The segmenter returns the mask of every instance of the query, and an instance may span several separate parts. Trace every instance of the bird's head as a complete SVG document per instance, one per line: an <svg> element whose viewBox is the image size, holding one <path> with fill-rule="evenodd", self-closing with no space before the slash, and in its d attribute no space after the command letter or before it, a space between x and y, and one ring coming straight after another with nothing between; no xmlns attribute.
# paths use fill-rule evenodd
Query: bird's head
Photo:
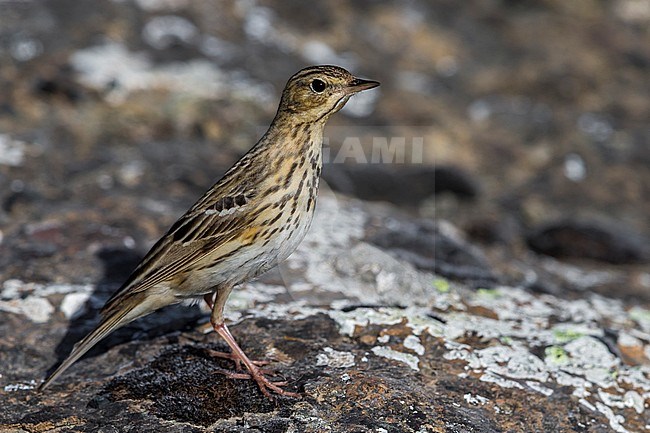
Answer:
<svg viewBox="0 0 650 433"><path fill-rule="evenodd" d="M283 92L278 114L295 117L305 122L315 122L328 120L329 116L341 109L353 94L379 86L380 82L356 78L349 72L341 67L325 65L308 67L298 72L289 79Z"/></svg>

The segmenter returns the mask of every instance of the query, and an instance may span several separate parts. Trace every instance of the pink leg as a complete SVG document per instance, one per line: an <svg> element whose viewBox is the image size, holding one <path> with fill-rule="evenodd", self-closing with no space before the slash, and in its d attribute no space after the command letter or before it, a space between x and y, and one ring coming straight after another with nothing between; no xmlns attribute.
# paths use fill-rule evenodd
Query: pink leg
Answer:
<svg viewBox="0 0 650 433"><path fill-rule="evenodd" d="M204 299L209 306L213 309L211 320L212 325L215 330L226 342L230 347L233 353L226 358L234 360L239 370L241 361L251 374L247 375L239 373L225 373L227 376L240 379L245 378L251 378L255 380L263 394L272 399L269 389L278 394L291 397L300 398L299 394L283 390L280 386L285 386L287 382L273 382L266 378L263 372L254 361L251 361L237 343L224 322L222 312L225 301L230 291L229 291L217 292L216 303L213 294L205 295Z"/></svg>
<svg viewBox="0 0 650 433"><path fill-rule="evenodd" d="M214 350L210 350L210 355L216 357L230 360L235 363L235 367L238 372L242 370L241 364L241 360L237 356L233 354ZM214 308L214 293L204 295L204 300L211 310ZM260 360L252 360L253 364L258 366L262 366L270 364L270 361ZM234 378L243 378L245 377L239 377L240 375L236 377L225 371L222 373ZM246 375L246 379L250 379L250 375ZM267 374L271 374L268 371Z"/></svg>
<svg viewBox="0 0 650 433"><path fill-rule="evenodd" d="M210 354L213 356L225 359L229 359L235 363L235 367L237 371L241 371L241 360L234 355L229 353L212 350L210 350ZM204 295L204 300L210 309L210 310L214 310L214 303L215 293L211 293ZM235 373L228 372L224 370L222 373L230 377L235 378L250 378L250 376L246 377L241 377ZM256 364L259 365L265 365L263 364Z"/></svg>

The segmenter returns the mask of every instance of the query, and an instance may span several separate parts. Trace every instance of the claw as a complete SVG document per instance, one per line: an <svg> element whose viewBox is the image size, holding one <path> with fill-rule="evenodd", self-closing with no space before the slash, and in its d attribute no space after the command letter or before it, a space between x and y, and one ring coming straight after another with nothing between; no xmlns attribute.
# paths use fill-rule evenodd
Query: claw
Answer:
<svg viewBox="0 0 650 433"><path fill-rule="evenodd" d="M258 370L256 371L252 371L251 375L258 385L263 394L269 398L273 398L267 389L267 388L272 390L276 393L280 395L296 398L301 398L300 394L295 393L282 389L281 386L286 386L288 383L284 381L273 382L268 379Z"/></svg>

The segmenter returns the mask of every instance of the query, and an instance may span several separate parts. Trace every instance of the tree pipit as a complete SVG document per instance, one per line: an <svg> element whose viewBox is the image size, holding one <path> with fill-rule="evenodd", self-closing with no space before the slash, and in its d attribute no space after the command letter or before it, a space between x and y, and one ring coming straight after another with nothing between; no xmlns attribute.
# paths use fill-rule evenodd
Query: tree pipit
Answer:
<svg viewBox="0 0 650 433"><path fill-rule="evenodd" d="M269 381L261 370L258 363L250 360L236 342L224 321L223 311L227 298L234 287L261 274L289 256L302 240L312 221L321 173L323 129L330 116L341 109L353 94L379 86L378 82L356 78L343 68L332 66L316 66L303 69L290 78L283 92L277 113L268 130L253 148L247 153L175 223L163 237L154 245L121 288L109 299L101 311L102 319L98 326L78 343L68 357L39 388L45 388L100 340L116 329L168 305L194 298L203 298L212 310L210 321L214 329L231 348L232 354L227 356L238 365L244 364L249 374L231 373L232 378L253 378L265 395L270 397L270 390L282 395L298 396L280 388L286 383Z"/></svg>

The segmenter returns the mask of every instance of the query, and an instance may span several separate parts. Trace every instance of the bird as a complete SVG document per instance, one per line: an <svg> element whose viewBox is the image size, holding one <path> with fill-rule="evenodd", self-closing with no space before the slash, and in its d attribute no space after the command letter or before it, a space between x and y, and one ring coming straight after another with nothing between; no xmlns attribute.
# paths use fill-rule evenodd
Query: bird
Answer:
<svg viewBox="0 0 650 433"><path fill-rule="evenodd" d="M254 146L243 156L184 214L169 229L153 246L122 285L100 310L100 323L75 345L69 355L38 388L43 391L67 369L107 335L133 321L169 305L189 300L204 300L211 311L210 322L215 331L230 347L231 353L222 355L234 361L238 369L243 363L248 373L229 373L232 378L254 379L263 395L273 399L272 393L292 397L299 396L282 388L287 382L270 380L260 367L264 363L251 360L236 342L224 320L223 310L229 295L234 288L255 278L287 258L297 247L310 227L315 208L322 165L322 145L325 124L332 115L340 110L354 94L380 86L379 82L355 77L344 68L332 65L309 66L292 75L283 90L277 112L268 129Z"/></svg>

